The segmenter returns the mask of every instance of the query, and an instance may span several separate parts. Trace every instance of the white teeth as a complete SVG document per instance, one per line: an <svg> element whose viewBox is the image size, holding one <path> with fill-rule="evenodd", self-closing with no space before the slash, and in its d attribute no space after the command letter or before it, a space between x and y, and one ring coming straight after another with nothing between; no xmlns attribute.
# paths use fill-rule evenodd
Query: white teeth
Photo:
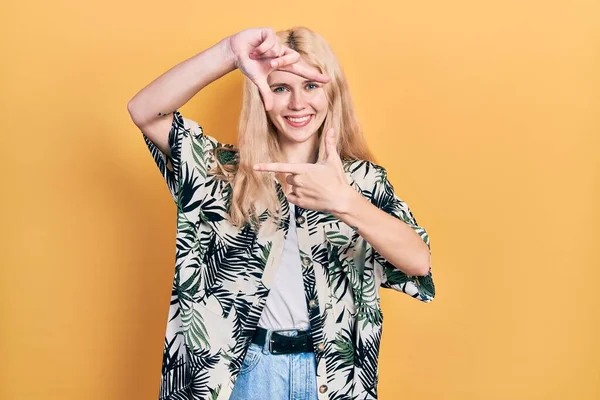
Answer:
<svg viewBox="0 0 600 400"><path fill-rule="evenodd" d="M307 121L310 117L311 116L308 116L299 118L289 117L285 117L292 122L297 123L302 123Z"/></svg>

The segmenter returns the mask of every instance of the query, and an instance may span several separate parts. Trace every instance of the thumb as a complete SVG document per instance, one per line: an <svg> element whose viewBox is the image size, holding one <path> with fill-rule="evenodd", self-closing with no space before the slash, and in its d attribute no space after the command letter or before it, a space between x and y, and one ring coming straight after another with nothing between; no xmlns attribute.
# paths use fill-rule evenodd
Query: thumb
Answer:
<svg viewBox="0 0 600 400"><path fill-rule="evenodd" d="M331 128L327 131L325 141L325 145L327 160L330 161L341 162L337 149L336 142L336 136L334 128Z"/></svg>
<svg viewBox="0 0 600 400"><path fill-rule="evenodd" d="M271 90L266 81L265 81L261 79L256 79L255 83L258 88L262 98L265 108L266 111L270 111L272 107L272 94Z"/></svg>
<svg viewBox="0 0 600 400"><path fill-rule="evenodd" d="M268 112L272 107L272 97L271 90L267 82L266 77L260 74L260 72L257 73L256 68L249 62L250 58L242 55L239 60L236 64L242 73L247 76L258 89L260 93L266 109Z"/></svg>

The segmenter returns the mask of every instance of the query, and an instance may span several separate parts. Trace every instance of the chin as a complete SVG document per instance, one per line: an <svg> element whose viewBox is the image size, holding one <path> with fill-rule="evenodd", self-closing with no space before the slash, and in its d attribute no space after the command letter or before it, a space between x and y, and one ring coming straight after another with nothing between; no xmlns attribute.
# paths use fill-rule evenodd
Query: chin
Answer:
<svg viewBox="0 0 600 400"><path fill-rule="evenodd" d="M319 133L316 132L318 131L311 132L313 133L301 132L293 132L285 131L284 135L287 140L292 142L299 143L303 143L309 140Z"/></svg>

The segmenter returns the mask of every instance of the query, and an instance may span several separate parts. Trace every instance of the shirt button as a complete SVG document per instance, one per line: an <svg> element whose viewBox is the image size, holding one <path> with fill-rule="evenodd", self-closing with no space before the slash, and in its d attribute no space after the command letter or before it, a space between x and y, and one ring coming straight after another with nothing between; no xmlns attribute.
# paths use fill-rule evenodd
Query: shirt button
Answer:
<svg viewBox="0 0 600 400"><path fill-rule="evenodd" d="M319 343L317 346L318 351L323 352L325 348L325 345L323 343Z"/></svg>
<svg viewBox="0 0 600 400"><path fill-rule="evenodd" d="M328 388L327 385L321 385L319 388L319 392L322 393L326 393Z"/></svg>
<svg viewBox="0 0 600 400"><path fill-rule="evenodd" d="M302 259L302 264L305 266L309 266L311 263L311 261L309 257L304 256Z"/></svg>
<svg viewBox="0 0 600 400"><path fill-rule="evenodd" d="M315 299L311 299L309 302L309 307L310 309L314 309L317 305L317 301Z"/></svg>
<svg viewBox="0 0 600 400"><path fill-rule="evenodd" d="M305 218L302 216L298 216L296 219L297 224L303 224L305 222Z"/></svg>

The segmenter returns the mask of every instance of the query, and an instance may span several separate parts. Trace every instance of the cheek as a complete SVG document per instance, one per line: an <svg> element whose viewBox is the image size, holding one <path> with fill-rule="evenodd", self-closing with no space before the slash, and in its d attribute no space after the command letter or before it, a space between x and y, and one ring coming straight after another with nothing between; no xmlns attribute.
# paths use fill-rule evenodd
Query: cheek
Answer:
<svg viewBox="0 0 600 400"><path fill-rule="evenodd" d="M273 104L273 108L269 111L267 112L267 116L270 121L274 124L277 124L278 122L278 116L280 116L280 110L277 104Z"/></svg>
<svg viewBox="0 0 600 400"><path fill-rule="evenodd" d="M287 105L286 101L282 97L284 96L273 96L273 101L271 110L267 112L268 117L274 122L280 116Z"/></svg>
<svg viewBox="0 0 600 400"><path fill-rule="evenodd" d="M320 112L325 113L327 112L328 108L328 100L326 96L324 91L321 91L318 95L313 98L313 102L312 103L314 108Z"/></svg>

